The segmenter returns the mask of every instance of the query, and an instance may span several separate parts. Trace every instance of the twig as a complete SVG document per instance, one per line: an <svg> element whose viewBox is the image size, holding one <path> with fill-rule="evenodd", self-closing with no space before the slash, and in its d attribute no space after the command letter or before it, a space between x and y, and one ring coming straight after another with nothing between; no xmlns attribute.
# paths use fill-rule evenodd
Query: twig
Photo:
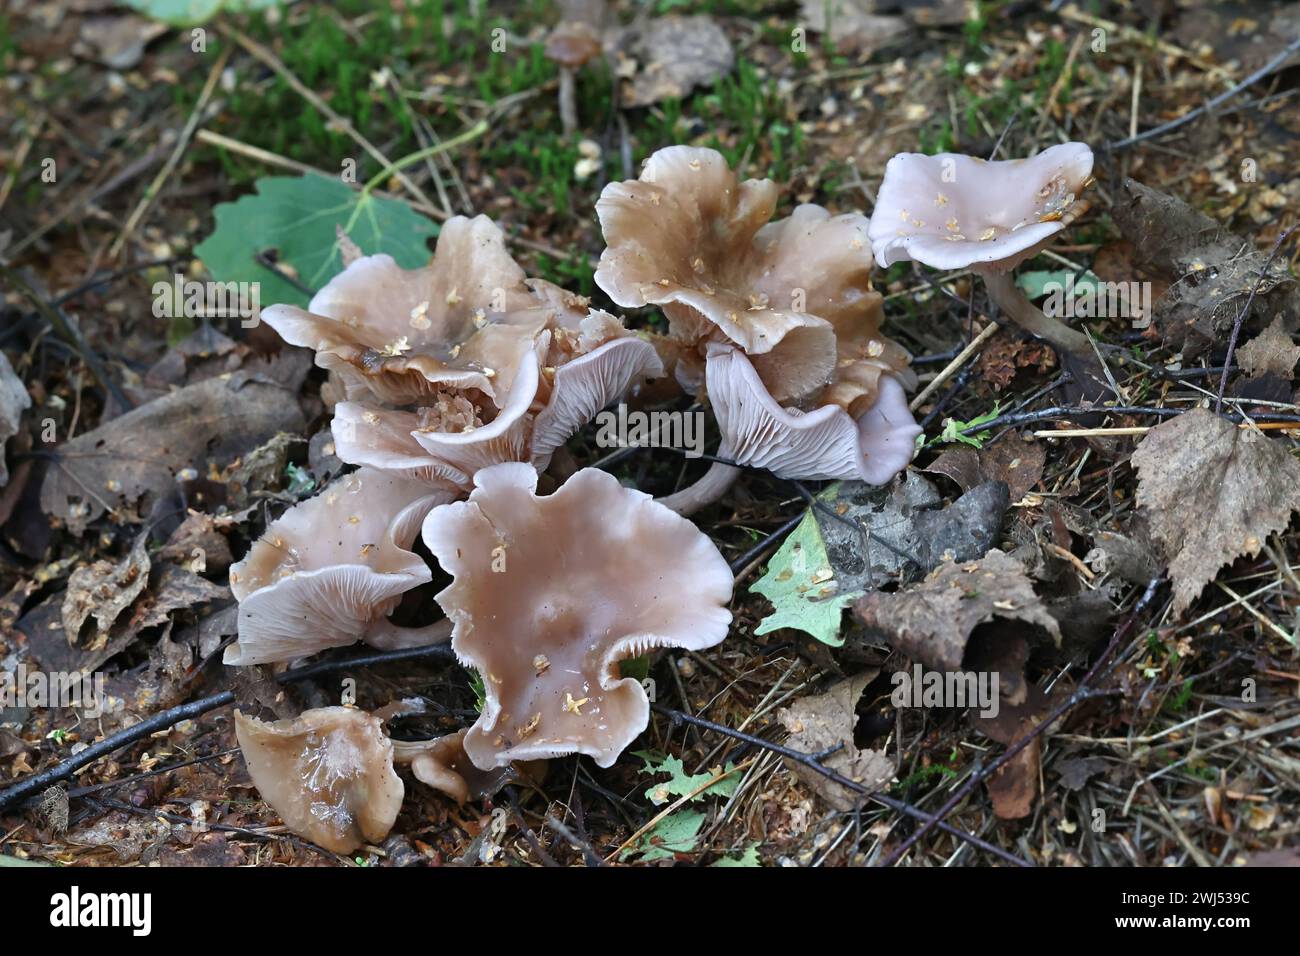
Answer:
<svg viewBox="0 0 1300 956"><path fill-rule="evenodd" d="M1130 136L1122 140L1106 144L1105 149L1110 150L1123 149L1141 142L1176 130L1242 92L1246 88L1273 73L1300 48L1300 37L1297 37L1282 51L1265 65L1223 93L1209 100L1201 106L1171 121L1136 135Z"/></svg>
<svg viewBox="0 0 1300 956"><path fill-rule="evenodd" d="M1296 227L1294 225L1279 235L1262 267L1245 304L1236 316L1224 361L1224 369L1220 378L1215 407L1216 414L1221 412L1224 395L1238 339L1246 317L1252 308L1255 299L1272 263L1286 239Z"/></svg>
<svg viewBox="0 0 1300 956"><path fill-rule="evenodd" d="M909 409L914 412L973 355L1001 327L996 321L991 323L966 345L909 404Z"/></svg>
<svg viewBox="0 0 1300 956"><path fill-rule="evenodd" d="M966 780L939 809L931 820L924 823L881 861L881 866L890 866L896 863L917 841L955 809L981 782L999 769L1041 735L1067 711L1088 696L1088 686L1135 625L1139 617L1153 600L1163 579L1158 577L1150 580L1144 592L1072 694L1046 714L1031 730L1004 751L997 759L970 774Z"/></svg>

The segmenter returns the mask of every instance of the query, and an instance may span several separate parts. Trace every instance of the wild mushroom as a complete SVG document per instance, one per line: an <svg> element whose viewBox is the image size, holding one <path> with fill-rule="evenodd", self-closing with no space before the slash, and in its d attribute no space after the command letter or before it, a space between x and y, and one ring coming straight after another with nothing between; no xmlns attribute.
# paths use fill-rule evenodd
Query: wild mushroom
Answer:
<svg viewBox="0 0 1300 956"><path fill-rule="evenodd" d="M578 128L575 99L576 73L581 67L602 55L603 49L600 31L605 9L605 0L560 0L560 21L546 38L544 51L546 58L559 65L559 110L565 135L570 137Z"/></svg>
<svg viewBox="0 0 1300 956"><path fill-rule="evenodd" d="M454 624L452 646L461 661L481 674L486 697L481 714L464 738L465 750L476 767L490 769L513 761L584 753L606 768L646 726L649 713L647 695L636 680L619 676L618 662L658 647L705 649L725 639L730 621L731 572L715 546L694 525L604 472L588 468L576 473L551 496L536 496L537 472L526 464L506 463L479 471L470 499L437 509L425 520L422 538L454 582L435 597Z"/></svg>
<svg viewBox="0 0 1300 956"><path fill-rule="evenodd" d="M268 525L265 533L230 571L231 589L239 603L238 641L225 650L225 664L245 665L285 661L361 640L381 648L416 646L447 640L449 626L445 620L425 628L397 628L386 618L405 591L432 579L426 561L409 549L428 510L458 496L457 490L439 489L364 467L331 483L316 496L296 505Z"/></svg>
<svg viewBox="0 0 1300 956"><path fill-rule="evenodd" d="M495 395L494 377L521 354L519 343L529 343L558 313L572 306L576 323L586 311L577 311L577 299L541 280L529 280L505 249L503 232L489 219L481 215L474 218L454 217L442 225L435 254L428 267L404 270L388 255L365 256L353 262L314 296L307 310L285 305L269 306L260 315L286 342L315 350L317 364L339 376L347 400L373 399L395 405L418 403L433 405L443 396L469 394Z"/></svg>
<svg viewBox="0 0 1300 956"><path fill-rule="evenodd" d="M393 740L394 759L400 764L409 764L416 779L448 796L460 804L472 799L479 800L492 795L517 774L513 763L481 771L470 761L464 747L464 739L467 731L463 729L451 734L425 741L407 741Z"/></svg>
<svg viewBox="0 0 1300 956"><path fill-rule="evenodd" d="M404 795L404 784L393 770L393 749L378 717L352 708L328 707L306 711L292 720L264 722L235 711L236 736L251 777L263 799L272 806L290 830L335 853L349 853L366 843L374 844L384 840L396 820Z"/></svg>
<svg viewBox="0 0 1300 956"><path fill-rule="evenodd" d="M1087 209L1087 203L1077 197L1090 183L1094 155L1085 144L1072 142L1051 147L1030 158L991 162L961 154L897 154L888 162L869 230L874 256L883 267L908 258L940 270L970 268L982 275L989 294L1012 322L1052 345L1064 358L1069 355L1088 365L1096 364L1087 336L1046 315L1029 301L1010 274L1017 264L1038 253L1058 233Z"/></svg>
<svg viewBox="0 0 1300 956"><path fill-rule="evenodd" d="M553 324L531 342L518 342L519 358L505 365L496 382L493 400L479 393L442 394L435 404L410 411L371 408L360 403L344 402L336 406L333 427L338 457L347 462L369 465L422 481L450 483L469 491L475 471L505 461L526 461L545 471L554 452L607 405L639 381L664 375L662 365L652 345L627 331L614 316L594 310L572 326Z"/></svg>
<svg viewBox="0 0 1300 956"><path fill-rule="evenodd" d="M707 368L708 393L723 437L717 456L745 465L767 469L777 475L814 480L851 479L878 485L886 484L909 464L915 450L915 438L922 430L911 414L902 384L893 375L880 375L873 399L855 416L838 404L827 404L806 412L798 408L784 408L771 397L748 357L740 350L723 342L709 345ZM713 500L714 485L728 466L715 464L700 482L659 501L680 514L689 514Z"/></svg>

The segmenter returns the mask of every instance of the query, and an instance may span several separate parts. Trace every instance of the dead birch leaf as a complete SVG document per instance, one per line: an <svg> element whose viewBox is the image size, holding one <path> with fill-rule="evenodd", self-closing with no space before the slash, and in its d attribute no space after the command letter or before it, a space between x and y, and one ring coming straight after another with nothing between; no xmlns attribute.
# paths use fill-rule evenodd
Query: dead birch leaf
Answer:
<svg viewBox="0 0 1300 956"><path fill-rule="evenodd" d="M1205 409L1194 409L1150 430L1131 456L1139 477L1136 501L1149 517L1152 533L1166 554L1174 587L1174 614L1181 614L1224 566L1243 555L1256 556L1269 535L1287 528L1293 511L1300 509L1300 464L1275 440L1242 429Z"/></svg>
<svg viewBox="0 0 1300 956"><path fill-rule="evenodd" d="M842 748L821 761L823 765L873 791L885 786L894 776L894 764L879 751L858 749L854 743L854 731L857 721L855 710L858 701L867 685L878 676L879 670L872 669L836 684L823 694L798 698L788 707L778 712L778 718L790 734L787 743L789 747L810 754L820 753L843 744ZM829 805L844 812L850 812L861 802L862 796L801 763L786 759L787 766L811 789L824 798Z"/></svg>
<svg viewBox="0 0 1300 956"><path fill-rule="evenodd" d="M100 636L106 635L120 614L135 601L147 583L151 563L145 548L147 537L147 531L138 536L128 555L117 564L104 560L79 568L70 576L62 607L63 628L68 643L75 644L86 618L93 616Z"/></svg>
<svg viewBox="0 0 1300 956"><path fill-rule="evenodd" d="M1060 626L1038 598L1022 565L1000 550L992 549L980 561L943 564L918 585L896 593L870 593L855 605L855 610L867 625L883 631L892 645L932 669L948 671L960 670L973 628L996 618L1015 620L1042 628L1060 645Z"/></svg>
<svg viewBox="0 0 1300 956"><path fill-rule="evenodd" d="M1300 360L1300 346L1295 345L1283 326L1280 315L1260 334L1237 350L1236 354L1239 365L1254 378L1269 373L1291 380L1296 363Z"/></svg>

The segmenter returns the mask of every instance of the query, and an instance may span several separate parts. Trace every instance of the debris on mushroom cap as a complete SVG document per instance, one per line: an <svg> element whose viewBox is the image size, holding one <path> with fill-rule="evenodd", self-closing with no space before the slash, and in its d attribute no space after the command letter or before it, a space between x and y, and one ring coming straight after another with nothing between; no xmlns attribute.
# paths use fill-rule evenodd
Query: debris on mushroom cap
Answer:
<svg viewBox="0 0 1300 956"><path fill-rule="evenodd" d="M393 769L393 750L378 717L342 706L308 710L295 719L264 723L235 711L236 736L251 777L263 799L275 809L290 830L336 853L349 853L365 843L381 842L394 824L404 796L404 785Z"/></svg>
<svg viewBox="0 0 1300 956"><path fill-rule="evenodd" d="M471 799L477 800L493 795L517 774L513 763L481 771L470 761L464 747L465 729L452 734L426 741L392 741L395 760L399 763L409 763L414 776L423 783L440 791L461 804Z"/></svg>
<svg viewBox="0 0 1300 956"><path fill-rule="evenodd" d="M696 391L703 375L703 353L709 341L728 340L744 348L776 400L805 400L830 383L836 372L838 339L879 338L880 296L870 286L871 260L867 218L857 214L833 215L817 205L799 205L788 218L770 223L779 190L770 180L740 180L719 153L711 149L677 146L659 150L647 162L639 180L607 185L596 205L607 244L596 273L596 282L621 306L661 305L670 320L670 336L697 349L698 358L678 357L675 372L685 388ZM905 368L905 353L895 347L888 356Z"/></svg>
<svg viewBox="0 0 1300 956"><path fill-rule="evenodd" d="M530 342L518 342L519 357L502 364L493 400L479 393L445 391L416 412L372 408L347 401L336 406L333 426L338 456L344 461L368 465L437 484L448 482L469 491L473 474L481 468L507 461L530 461L544 471L553 452L605 407L642 379L661 377L664 370L652 345L626 330L614 316L595 310L572 325L554 324Z"/></svg>
<svg viewBox="0 0 1300 956"><path fill-rule="evenodd" d="M1071 142L1051 147L1028 159L989 162L961 154L897 154L888 162L869 230L875 259L884 267L910 258L938 269L975 268L1005 272L1038 252L1086 206L1078 198L1089 182L1094 157L1086 144Z"/></svg>
<svg viewBox="0 0 1300 956"><path fill-rule="evenodd" d="M617 663L660 646L700 650L722 642L728 631L732 573L713 543L691 523L639 492L622 486L613 475L594 469L580 470L551 496L536 496L537 472L526 464L506 463L478 472L470 499L438 508L425 519L422 538L454 582L435 597L454 624L452 646L461 662L481 674L486 694L482 714L465 735L464 748L475 765L485 770L515 761L584 752L607 768L648 723L649 707L645 692L636 680L618 677ZM538 655L545 656L547 667L535 666Z"/></svg>
<svg viewBox="0 0 1300 956"><path fill-rule="evenodd" d="M709 346L707 365L708 390L722 435L719 457L744 464L768 469L779 476L800 479L859 479L875 485L885 484L906 467L913 455L915 438L921 431L909 410L902 386L893 375L880 374L875 402L856 416L831 403L807 412L794 408L782 408L770 395L750 361L741 350L720 342Z"/></svg>
<svg viewBox="0 0 1300 956"><path fill-rule="evenodd" d="M453 217L442 226L435 254L428 267L404 270L389 255L366 256L352 263L315 295L306 310L279 304L263 309L262 316L288 343L314 349L317 364L338 374L348 400L374 399L397 405L420 401L446 388L477 389L490 396L495 387L489 370L500 369L515 340L530 341L565 309L566 295L542 280L528 279L505 249L503 232L482 214L472 219ZM567 318L577 322L582 313Z"/></svg>
<svg viewBox="0 0 1300 956"><path fill-rule="evenodd" d="M455 490L439 490L367 467L333 481L314 497L292 507L269 526L244 559L231 566L230 585L239 603L239 640L225 651L225 664L242 665L284 661L366 639L369 629L382 626L404 592L432 578L424 560L409 549L429 508L459 496Z"/></svg>

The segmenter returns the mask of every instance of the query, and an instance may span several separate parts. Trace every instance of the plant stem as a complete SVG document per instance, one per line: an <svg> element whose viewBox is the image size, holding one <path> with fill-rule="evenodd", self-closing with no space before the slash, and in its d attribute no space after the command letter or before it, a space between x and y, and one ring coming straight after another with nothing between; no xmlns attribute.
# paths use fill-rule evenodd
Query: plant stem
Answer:
<svg viewBox="0 0 1300 956"><path fill-rule="evenodd" d="M362 194L367 196L381 183L395 173L427 158L457 147L482 135L488 130L487 120L482 120L474 126L453 138L411 153L392 162L363 185Z"/></svg>

